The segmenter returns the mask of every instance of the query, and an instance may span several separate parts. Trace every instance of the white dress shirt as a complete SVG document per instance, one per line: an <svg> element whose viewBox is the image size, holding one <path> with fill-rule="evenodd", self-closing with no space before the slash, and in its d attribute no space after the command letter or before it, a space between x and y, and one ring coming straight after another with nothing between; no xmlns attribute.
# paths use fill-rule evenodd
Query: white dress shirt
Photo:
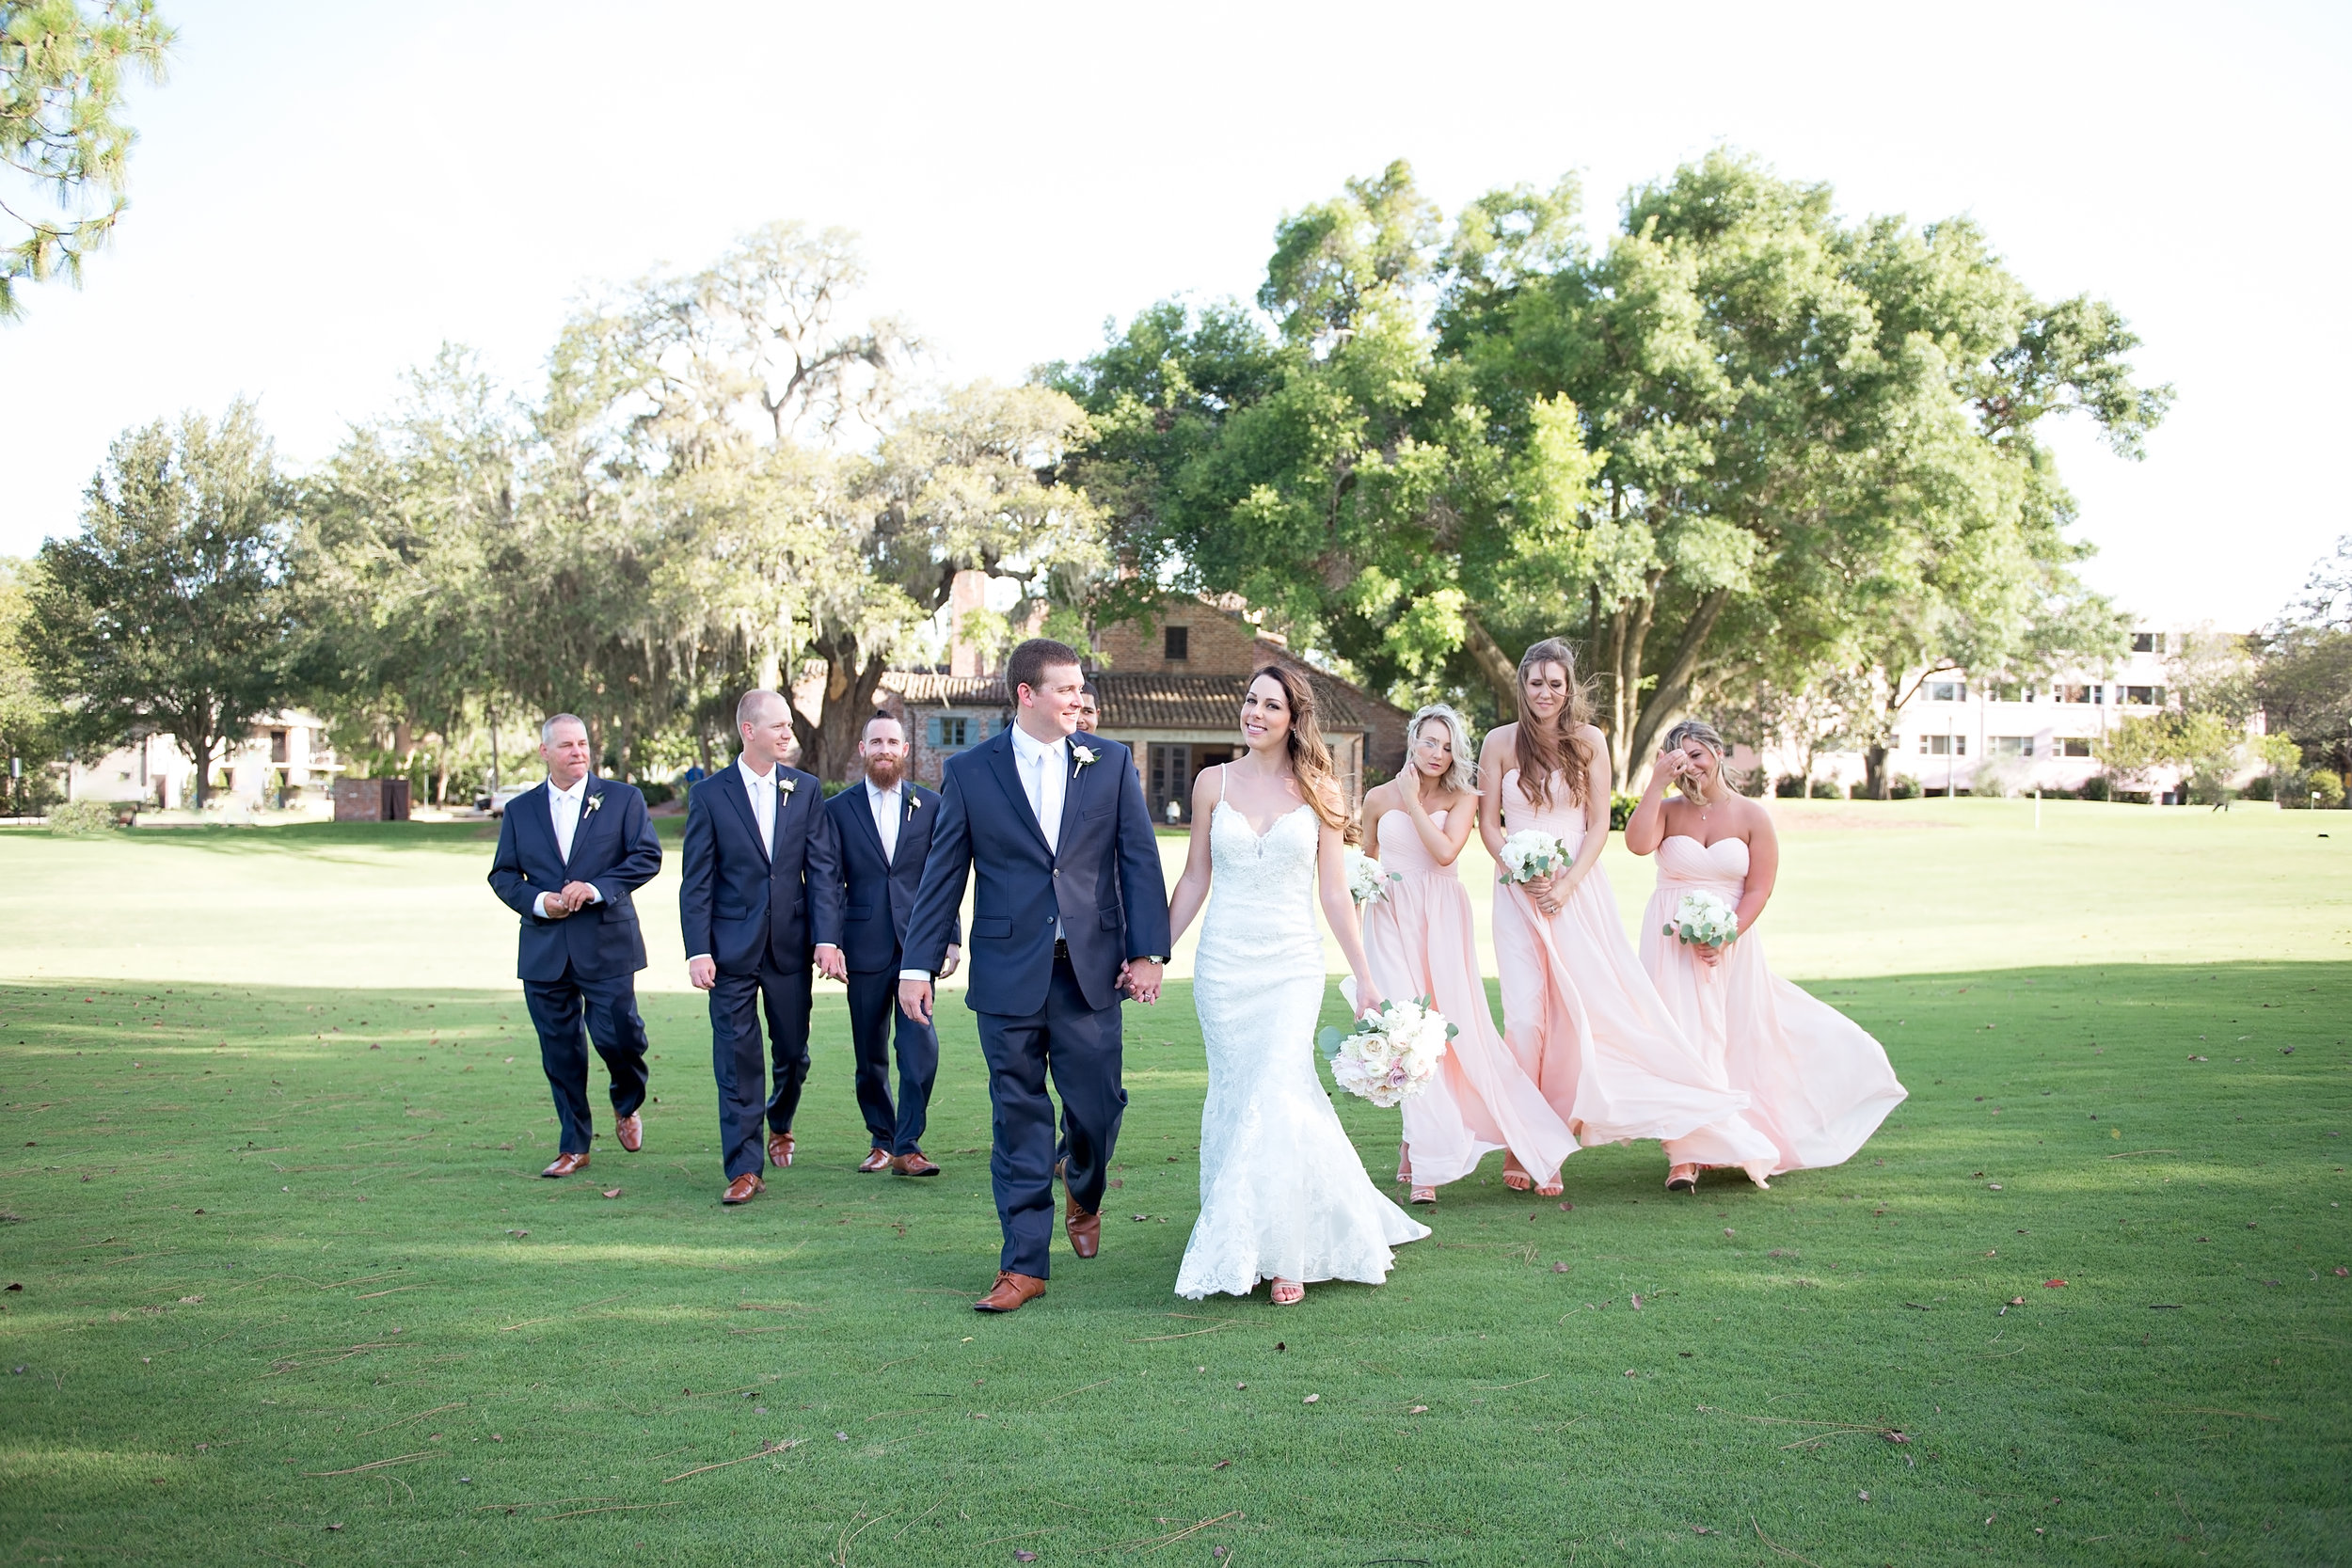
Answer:
<svg viewBox="0 0 2352 1568"><path fill-rule="evenodd" d="M1069 743L1066 736L1058 736L1050 744L1039 741L1016 724L1011 730L1013 755L1030 805L1050 851L1057 852L1059 831L1069 775Z"/></svg>
<svg viewBox="0 0 2352 1568"><path fill-rule="evenodd" d="M561 858L567 863L581 816L589 774L583 773L569 789L558 789L549 778L547 786L551 823ZM547 918L546 905L547 894L541 893L533 901L533 913L540 918ZM592 891L591 902L601 902L601 895Z"/></svg>
<svg viewBox="0 0 2352 1568"><path fill-rule="evenodd" d="M739 766L757 826L764 850L772 861L774 850L774 834L778 796L778 771L773 765L766 774L754 771L747 760L739 756Z"/></svg>
<svg viewBox="0 0 2352 1568"><path fill-rule="evenodd" d="M876 785L869 777L865 784L873 819L882 846L886 865L894 861L905 800L903 781L885 789Z"/></svg>

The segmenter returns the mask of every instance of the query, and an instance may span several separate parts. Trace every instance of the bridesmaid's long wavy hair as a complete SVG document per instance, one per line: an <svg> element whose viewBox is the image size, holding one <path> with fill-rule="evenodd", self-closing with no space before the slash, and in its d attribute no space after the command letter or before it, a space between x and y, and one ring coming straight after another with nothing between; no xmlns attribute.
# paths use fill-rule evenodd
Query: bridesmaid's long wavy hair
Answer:
<svg viewBox="0 0 2352 1568"><path fill-rule="evenodd" d="M1280 688L1291 717L1286 741L1287 756L1302 796L1322 825L1346 832L1352 824L1347 803L1342 799L1329 749L1321 733L1314 693L1306 676L1290 667L1277 663L1261 667L1252 673L1248 686L1254 686L1259 679L1273 679Z"/></svg>
<svg viewBox="0 0 2352 1568"><path fill-rule="evenodd" d="M1417 764L1412 763L1410 748L1416 745L1426 723L1437 723L1446 730L1454 752L1454 762L1440 781L1447 790L1457 795L1476 794L1476 768L1472 749L1472 740L1467 721L1450 705L1440 703L1424 705L1413 714L1406 730L1408 749L1406 773L1418 775Z"/></svg>
<svg viewBox="0 0 2352 1568"><path fill-rule="evenodd" d="M1554 638L1541 641L1525 649L1517 670L1518 712L1516 732L1516 759L1520 776L1520 788L1538 807L1549 804L1550 776L1556 769L1565 775L1569 804L1583 805L1593 748L1576 733L1594 722L1590 692L1578 674L1573 651L1565 641ZM1526 698L1528 674L1546 664L1559 664L1565 673L1566 700L1548 733L1530 712Z"/></svg>

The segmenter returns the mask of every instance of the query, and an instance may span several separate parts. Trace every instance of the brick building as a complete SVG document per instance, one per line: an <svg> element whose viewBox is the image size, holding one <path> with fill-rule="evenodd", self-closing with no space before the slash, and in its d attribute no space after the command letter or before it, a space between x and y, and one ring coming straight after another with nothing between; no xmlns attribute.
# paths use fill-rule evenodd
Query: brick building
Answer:
<svg viewBox="0 0 2352 1568"><path fill-rule="evenodd" d="M1303 673L1315 692L1321 724L1351 807L1359 801L1365 788L1403 768L1407 713L1295 657L1282 641L1251 626L1232 610L1196 598L1170 596L1143 620L1104 627L1094 639L1089 673L1101 696L1101 732L1133 749L1155 821L1183 823L1189 816L1192 782L1200 770L1239 754L1238 707L1251 672L1269 663L1282 662ZM893 672L883 677L882 705L901 717L914 752L914 776L935 784L946 757L998 733L1010 721L1011 702L999 675L982 673L960 650L948 673Z"/></svg>

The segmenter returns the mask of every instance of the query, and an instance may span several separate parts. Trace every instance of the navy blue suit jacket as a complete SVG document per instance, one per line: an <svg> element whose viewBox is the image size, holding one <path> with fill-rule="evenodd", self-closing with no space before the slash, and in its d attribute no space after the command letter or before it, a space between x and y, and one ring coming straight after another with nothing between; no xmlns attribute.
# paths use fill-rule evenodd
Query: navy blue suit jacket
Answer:
<svg viewBox="0 0 2352 1568"><path fill-rule="evenodd" d="M901 783L900 824L894 856L885 862L866 784L861 780L826 801L841 849L844 888L843 950L847 967L853 972L895 971L901 967L902 946L924 872L935 824L940 818L941 796L908 781ZM961 943L961 918L951 925L950 942Z"/></svg>
<svg viewBox="0 0 2352 1568"><path fill-rule="evenodd" d="M791 791L779 790L774 820L772 860L763 847L740 767L730 765L692 787L684 836L680 909L686 956L710 955L721 972L755 975L763 962L777 973L798 973L809 968L814 946L842 942L842 886L837 838L815 775L781 766L771 777L773 783L792 782Z"/></svg>
<svg viewBox="0 0 2352 1568"><path fill-rule="evenodd" d="M646 967L646 955L631 894L658 875L663 855L641 793L630 784L590 777L568 861L560 853L552 825L548 787L544 784L511 800L502 815L499 841L488 880L498 896L521 916L517 977L547 981L561 979L567 964L580 978L603 979L632 974ZM571 880L596 885L601 899L563 919L543 919L532 912L538 895L557 893Z"/></svg>
<svg viewBox="0 0 2352 1568"><path fill-rule="evenodd" d="M969 1007L979 1012L1025 1017L1043 1008L1053 974L1056 924L1062 927L1074 974L1089 1005L1099 1011L1116 1003L1118 971L1129 958L1165 957L1169 951L1166 882L1139 777L1126 747L1095 734L1075 735L1071 743L1092 749L1097 760L1081 766L1073 753L1057 840L1059 852L1049 851L1020 781L1009 729L950 759L944 769L943 798L920 889L904 942L906 967L939 971L969 876L977 876L969 940Z"/></svg>

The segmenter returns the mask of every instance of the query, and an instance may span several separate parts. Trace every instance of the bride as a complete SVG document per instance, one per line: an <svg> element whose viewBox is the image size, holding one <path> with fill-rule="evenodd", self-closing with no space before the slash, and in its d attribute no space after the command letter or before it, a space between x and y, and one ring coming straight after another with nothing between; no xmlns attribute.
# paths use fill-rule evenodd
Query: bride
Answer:
<svg viewBox="0 0 2352 1568"><path fill-rule="evenodd" d="M1392 1247L1431 1234L1375 1189L1327 1096L1314 1065L1313 1035L1325 990L1324 955L1311 911L1317 895L1353 973L1358 1001L1366 1011L1378 1006L1343 868L1344 810L1306 679L1287 667L1268 666L1253 675L1240 709L1247 757L1201 772L1194 783L1189 856L1170 903L1171 942L1208 905L1195 967L1194 992L1209 1069L1201 1137L1200 1212L1183 1260L1175 1292L1196 1300L1212 1293L1248 1294L1263 1278L1276 1305L1296 1304L1309 1282L1337 1278L1378 1285L1393 1264Z"/></svg>

